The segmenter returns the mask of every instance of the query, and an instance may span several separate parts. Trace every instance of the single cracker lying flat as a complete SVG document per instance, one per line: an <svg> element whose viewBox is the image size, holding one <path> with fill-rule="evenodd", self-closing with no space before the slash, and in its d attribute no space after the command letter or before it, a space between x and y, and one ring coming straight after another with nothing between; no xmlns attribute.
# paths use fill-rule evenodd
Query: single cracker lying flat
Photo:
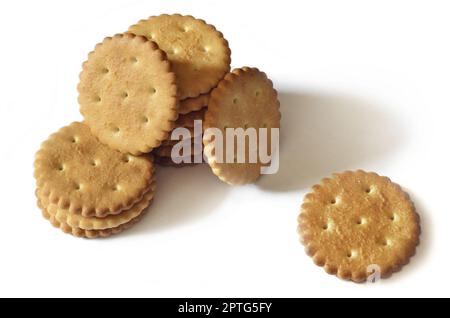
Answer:
<svg viewBox="0 0 450 318"><path fill-rule="evenodd" d="M208 163L211 167L213 172L223 181L233 185L250 183L255 181L259 178L262 165L259 159L256 163L250 163L247 159L245 163L226 163L225 158L218 158L214 149L213 136L205 132L209 128L216 128L221 130L224 142L226 145L226 128L255 128L259 139L259 128L266 128L269 141L272 128L279 128L281 115L279 109L280 105L272 83L264 73L255 68L245 67L241 69L235 69L224 78L212 92L207 110L205 114L203 143L205 148L205 154L208 158ZM248 142L246 145L248 151Z"/></svg>
<svg viewBox="0 0 450 318"><path fill-rule="evenodd" d="M191 112L186 114L180 115L179 116L175 124L175 127L180 127L193 128L194 126L194 121L199 120L203 121L204 119L204 115L206 110L205 108L200 110Z"/></svg>
<svg viewBox="0 0 450 318"><path fill-rule="evenodd" d="M40 206L42 211L42 214L54 227L59 228L65 233L70 234L76 237L88 238L90 239L102 237L104 238L113 235L118 234L127 229L138 222L145 215L146 211L145 209L140 215L126 223L114 228L112 228L101 230L86 230L70 226L63 222L58 221L55 216L50 213ZM38 201L38 207L40 204Z"/></svg>
<svg viewBox="0 0 450 318"><path fill-rule="evenodd" d="M214 26L208 24L204 21L190 16L183 16L178 14L170 15L164 14L159 16L153 16L130 27L127 31L133 34L145 36L149 39L156 42L160 48L166 52L176 75L181 100L209 92L230 69L231 53L228 43L220 32L216 30Z"/></svg>
<svg viewBox="0 0 450 318"><path fill-rule="evenodd" d="M187 114L191 112L200 110L203 108L207 107L209 100L210 96L210 92L206 94L202 94L197 97L184 99L179 102L179 114Z"/></svg>
<svg viewBox="0 0 450 318"><path fill-rule="evenodd" d="M109 215L103 218L91 217L84 217L78 214L71 213L64 209L59 208L53 204L49 204L46 198L40 198L38 190L37 192L37 196L40 201L42 206L47 212L55 217L59 222L64 223L73 228L79 228L85 230L103 230L117 227L128 222L137 217L148 207L154 195L155 187L155 182L153 181L150 189L144 194L143 198L129 209L123 211L119 214L115 215Z"/></svg>
<svg viewBox="0 0 450 318"><path fill-rule="evenodd" d="M311 256L316 264L323 267L330 274L334 274L343 279L359 282L366 281L370 276L379 274L379 277L386 277L398 270L408 262L419 242L420 229L419 218L407 193L402 190L400 186L392 182L386 177L382 177L374 173L369 173L362 171L352 172L348 171L322 180L320 184L314 186L311 193L306 194L299 218L299 231L307 253Z"/></svg>
<svg viewBox="0 0 450 318"><path fill-rule="evenodd" d="M101 43L96 46L94 51L89 54L88 59L83 65L83 69L80 75L80 82L78 86L80 110L87 124L102 143L120 151L137 155L143 153L149 152L167 138L168 134L173 128L178 115L177 91L175 74L171 72L171 67L164 52L158 49L156 44L144 37L131 34L120 34L113 37L108 37Z"/></svg>
<svg viewBox="0 0 450 318"><path fill-rule="evenodd" d="M153 176L153 163L149 156L137 157L120 153L99 142L84 123L75 122L70 125L61 129L41 145L41 149L37 152L35 162L35 176L40 196L47 199L49 203L57 205L61 209L66 209L71 213L78 213L85 217L104 217L111 214L118 214L122 211L128 209L142 199L143 195L150 189Z"/></svg>

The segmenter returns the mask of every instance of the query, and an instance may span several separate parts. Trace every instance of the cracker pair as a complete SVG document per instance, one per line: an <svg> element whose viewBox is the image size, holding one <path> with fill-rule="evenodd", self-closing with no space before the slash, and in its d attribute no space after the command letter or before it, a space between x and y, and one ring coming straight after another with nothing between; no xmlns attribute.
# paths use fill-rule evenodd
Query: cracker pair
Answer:
<svg viewBox="0 0 450 318"><path fill-rule="evenodd" d="M130 27L128 32L107 38L90 53L80 75L79 96L80 110L92 132L103 143L122 152L137 155L150 152L168 138L171 131L176 127L179 110L182 115L199 110L207 104L208 94L230 69L230 50L227 42L217 30L203 21L192 17L175 14L155 16Z"/></svg>
<svg viewBox="0 0 450 318"><path fill-rule="evenodd" d="M114 150L99 142L84 123L75 122L50 136L48 140L44 142L36 155L35 164L35 176L37 184L36 194L38 199L38 204L43 214L52 224L66 232L78 236L91 238L108 236L122 231L138 221L152 201L155 189L154 165L150 156L137 157Z"/></svg>

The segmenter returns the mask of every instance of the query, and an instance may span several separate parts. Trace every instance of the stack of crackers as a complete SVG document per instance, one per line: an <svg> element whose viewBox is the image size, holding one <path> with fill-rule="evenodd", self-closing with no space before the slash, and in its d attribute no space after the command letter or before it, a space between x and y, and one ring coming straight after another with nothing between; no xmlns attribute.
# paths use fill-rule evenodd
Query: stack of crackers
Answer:
<svg viewBox="0 0 450 318"><path fill-rule="evenodd" d="M241 68L230 73L231 52L222 34L213 26L191 16L163 14L139 21L123 33L105 39L95 47L83 64L78 87L80 111L84 118L84 122L75 122L57 132L44 142L36 155L35 166L38 204L46 218L54 225L77 236L88 237L108 236L119 232L139 220L151 203L155 189L154 164L180 166L193 163L192 157L199 156L203 160L203 145L209 147L211 140L202 136L204 127L214 127L224 131L228 127L279 127L280 115L276 91L264 73L252 68ZM213 150L206 157L214 173L222 180L232 184L252 183L259 175L260 163L235 165L218 164ZM176 129L180 129L189 136L180 141L169 138ZM183 151L174 152L177 145ZM200 129L194 125L200 121Z"/></svg>

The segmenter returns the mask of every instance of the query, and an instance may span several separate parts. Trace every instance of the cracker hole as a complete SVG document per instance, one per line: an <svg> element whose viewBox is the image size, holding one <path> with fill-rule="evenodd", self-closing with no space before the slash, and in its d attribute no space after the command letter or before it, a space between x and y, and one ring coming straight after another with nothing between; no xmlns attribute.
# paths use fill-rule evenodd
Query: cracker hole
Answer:
<svg viewBox="0 0 450 318"><path fill-rule="evenodd" d="M392 214L389 218L391 221L395 221L397 217L396 214Z"/></svg>
<svg viewBox="0 0 450 318"><path fill-rule="evenodd" d="M57 168L57 170L61 172L65 170L65 166L63 165L59 165Z"/></svg>
<svg viewBox="0 0 450 318"><path fill-rule="evenodd" d="M260 94L260 92L258 91L257 92L256 90L255 95L257 98Z"/></svg>
<svg viewBox="0 0 450 318"><path fill-rule="evenodd" d="M267 128L268 125L265 123L262 125L263 128Z"/></svg>
<svg viewBox="0 0 450 318"><path fill-rule="evenodd" d="M133 64L137 63L138 61L139 60L135 57L131 57L130 60Z"/></svg>
<svg viewBox="0 0 450 318"><path fill-rule="evenodd" d="M365 193L367 194L370 194L372 191L372 187L368 187L365 189Z"/></svg>
<svg viewBox="0 0 450 318"><path fill-rule="evenodd" d="M382 245L386 247L391 246L392 244L391 240L387 239L383 239L381 242L381 246Z"/></svg>
<svg viewBox="0 0 450 318"><path fill-rule="evenodd" d="M123 158L123 162L125 163L129 163L131 161L131 157L130 156L126 156Z"/></svg>
<svg viewBox="0 0 450 318"><path fill-rule="evenodd" d="M182 26L180 29L181 32L185 33L189 31L190 30L189 27L185 26Z"/></svg>
<svg viewBox="0 0 450 318"><path fill-rule="evenodd" d="M90 165L94 167L98 166L98 164L99 164L97 160L94 159L90 161Z"/></svg>
<svg viewBox="0 0 450 318"><path fill-rule="evenodd" d="M121 190L121 189L120 185L114 185L112 188L113 191L116 192Z"/></svg>
<svg viewBox="0 0 450 318"><path fill-rule="evenodd" d="M237 98L233 98L232 102L233 104L237 104L238 100Z"/></svg>
<svg viewBox="0 0 450 318"><path fill-rule="evenodd" d="M148 122L149 124L149 118L145 116L142 118L143 123L147 124Z"/></svg>
<svg viewBox="0 0 450 318"><path fill-rule="evenodd" d="M364 218L359 218L356 222L357 225L363 225L367 223L367 220Z"/></svg>
<svg viewBox="0 0 450 318"><path fill-rule="evenodd" d="M74 188L75 188L76 191L81 191L82 187L82 185L80 184L76 184Z"/></svg>
<svg viewBox="0 0 450 318"><path fill-rule="evenodd" d="M334 198L330 200L330 204L335 205L337 202L337 198Z"/></svg>
<svg viewBox="0 0 450 318"><path fill-rule="evenodd" d="M324 224L322 227L323 230L325 231L329 229L330 228L329 224Z"/></svg>
<svg viewBox="0 0 450 318"><path fill-rule="evenodd" d="M156 88L152 87L150 89L150 93L153 94L155 94L157 92Z"/></svg>
<svg viewBox="0 0 450 318"><path fill-rule="evenodd" d="M245 123L244 125L244 129L248 129L249 125L250 124Z"/></svg>
<svg viewBox="0 0 450 318"><path fill-rule="evenodd" d="M147 35L147 38L150 39L154 39L154 34L151 33Z"/></svg>
<svg viewBox="0 0 450 318"><path fill-rule="evenodd" d="M118 127L114 127L113 126L112 131L114 134L118 134L120 132L120 128Z"/></svg>
<svg viewBox="0 0 450 318"><path fill-rule="evenodd" d="M74 135L71 139L72 144L73 143L77 143L78 142L78 138L75 136Z"/></svg>
<svg viewBox="0 0 450 318"><path fill-rule="evenodd" d="M123 98L126 98L130 95L126 92L123 92L122 95Z"/></svg>
<svg viewBox="0 0 450 318"><path fill-rule="evenodd" d="M97 96L94 97L94 101L99 103L100 102L102 101L101 97L97 95Z"/></svg>
<svg viewBox="0 0 450 318"><path fill-rule="evenodd" d="M347 252L346 257L350 259L355 258L356 258L357 254L358 253L354 250Z"/></svg>
<svg viewBox="0 0 450 318"><path fill-rule="evenodd" d="M205 46L206 47L202 47L201 50L203 53L208 53L210 50L210 48Z"/></svg>
<svg viewBox="0 0 450 318"><path fill-rule="evenodd" d="M103 67L101 71L104 75L105 74L109 73L109 69L105 67L104 68Z"/></svg>

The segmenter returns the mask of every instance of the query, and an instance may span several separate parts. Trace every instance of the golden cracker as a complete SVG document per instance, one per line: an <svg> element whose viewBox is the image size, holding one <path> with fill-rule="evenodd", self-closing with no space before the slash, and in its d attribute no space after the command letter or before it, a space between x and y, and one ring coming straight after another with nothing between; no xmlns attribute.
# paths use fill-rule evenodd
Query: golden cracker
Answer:
<svg viewBox="0 0 450 318"><path fill-rule="evenodd" d="M208 24L204 21L190 16L184 16L177 14L170 15L164 14L159 16L153 16L139 22L128 29L129 33L145 36L149 39L156 42L160 48L166 52L176 74L179 92L181 100L209 92L230 69L231 53L228 44L221 33L213 26Z"/></svg>
<svg viewBox="0 0 450 318"><path fill-rule="evenodd" d="M281 115L279 109L280 105L277 97L277 93L272 83L264 73L255 68L245 67L241 69L235 69L224 78L212 92L207 110L205 114L204 129L217 128L221 130L223 134L224 143L226 143L226 128L255 128L259 139L259 128L267 128L270 140L270 128L279 128ZM223 181L233 185L250 183L255 181L259 178L262 164L259 160L255 163L225 163L224 158L220 161L212 150L213 146L213 140L211 134L204 134L203 141L205 148L205 153L208 157L208 162L213 172Z"/></svg>
<svg viewBox="0 0 450 318"><path fill-rule="evenodd" d="M322 180L320 184L314 186L311 193L306 194L299 218L299 231L307 254L311 256L316 264L323 267L327 273L336 275L340 278L357 282L362 282L368 279L374 269L378 268L381 277L386 277L398 270L408 262L419 242L420 228L419 219L414 206L407 193L402 190L400 186L392 182L386 177L382 177L374 173L368 173L360 170L354 172L348 171Z"/></svg>
<svg viewBox="0 0 450 318"><path fill-rule="evenodd" d="M131 34L119 34L112 37L108 37L101 43L96 46L94 51L89 54L88 59L83 65L83 69L80 75L80 82L78 86L80 110L92 132L99 140L112 148L126 153L139 154L148 152L160 145L161 141L167 139L168 134L173 128L178 115L177 90L175 76L164 52L160 50L156 44L144 37Z"/></svg>
<svg viewBox="0 0 450 318"><path fill-rule="evenodd" d="M151 157L147 156L136 157L131 155L126 155L114 150L99 142L84 123L75 122L70 125L62 128L41 145L41 149L37 152L35 162L35 175L37 186L40 190L40 196L47 199L49 203L57 205L61 209L66 209L71 213L78 213L85 217L103 217L113 214L118 214L122 211L128 209L142 199L143 195L150 189L154 172Z"/></svg>

